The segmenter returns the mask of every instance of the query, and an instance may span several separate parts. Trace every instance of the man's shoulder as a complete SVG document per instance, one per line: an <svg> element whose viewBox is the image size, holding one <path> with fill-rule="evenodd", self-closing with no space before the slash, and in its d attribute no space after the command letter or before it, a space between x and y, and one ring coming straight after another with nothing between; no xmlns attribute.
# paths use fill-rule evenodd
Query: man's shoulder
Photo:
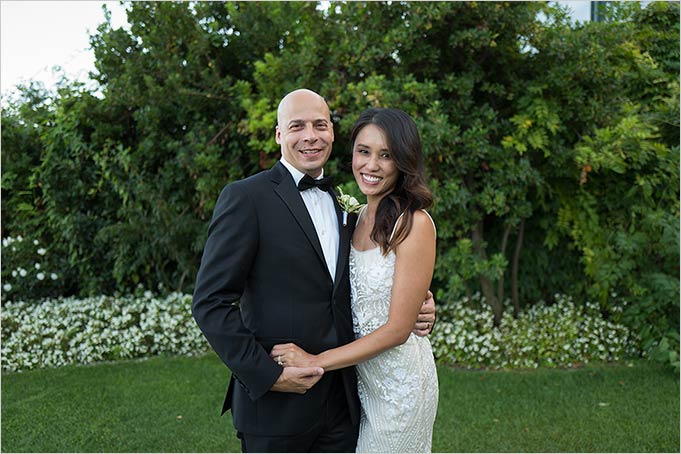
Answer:
<svg viewBox="0 0 681 454"><path fill-rule="evenodd" d="M268 182L272 180L274 176L274 168L264 170L252 175L245 178L228 183L223 189L223 191L228 188L230 188L238 191L246 189L254 189L258 187L262 187Z"/></svg>

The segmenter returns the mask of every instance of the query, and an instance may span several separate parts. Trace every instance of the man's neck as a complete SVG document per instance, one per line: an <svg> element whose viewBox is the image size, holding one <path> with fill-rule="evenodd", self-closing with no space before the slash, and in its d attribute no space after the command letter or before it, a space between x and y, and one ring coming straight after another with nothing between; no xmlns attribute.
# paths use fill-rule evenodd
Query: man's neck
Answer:
<svg viewBox="0 0 681 454"><path fill-rule="evenodd" d="M315 176L299 169L294 166L294 165L290 163L282 156L281 159L282 164L287 168L293 177L296 183L297 184L304 175L307 174L311 177L315 179L321 179L324 175L324 171L322 167L319 174Z"/></svg>

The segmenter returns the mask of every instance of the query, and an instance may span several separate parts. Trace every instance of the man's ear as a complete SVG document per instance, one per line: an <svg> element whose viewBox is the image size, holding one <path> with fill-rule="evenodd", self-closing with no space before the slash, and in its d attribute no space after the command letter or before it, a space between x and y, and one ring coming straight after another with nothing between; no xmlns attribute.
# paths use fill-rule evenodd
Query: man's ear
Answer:
<svg viewBox="0 0 681 454"><path fill-rule="evenodd" d="M281 131L278 125L275 128L275 139L277 144L281 144Z"/></svg>

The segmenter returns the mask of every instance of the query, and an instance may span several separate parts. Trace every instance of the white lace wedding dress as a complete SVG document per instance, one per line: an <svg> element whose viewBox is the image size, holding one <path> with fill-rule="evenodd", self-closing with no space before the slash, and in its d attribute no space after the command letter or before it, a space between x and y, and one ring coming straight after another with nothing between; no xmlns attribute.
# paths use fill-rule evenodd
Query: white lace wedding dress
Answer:
<svg viewBox="0 0 681 454"><path fill-rule="evenodd" d="M412 333L406 342L356 366L358 378L358 389L362 410L357 452L410 453L431 452L432 430L437 410L438 396L438 381L431 346L427 337L418 337ZM382 255L379 247L360 252L351 246L350 265L351 299L354 331L357 338L365 336L387 322L391 297L395 260L395 255L392 251L386 256Z"/></svg>

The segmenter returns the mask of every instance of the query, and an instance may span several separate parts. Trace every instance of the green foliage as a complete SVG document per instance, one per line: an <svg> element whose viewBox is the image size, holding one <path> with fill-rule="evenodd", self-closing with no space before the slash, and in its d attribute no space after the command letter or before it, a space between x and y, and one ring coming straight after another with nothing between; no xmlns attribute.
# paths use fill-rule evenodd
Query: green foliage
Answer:
<svg viewBox="0 0 681 454"><path fill-rule="evenodd" d="M65 261L48 252L49 245L43 245L37 240L19 236L15 238L11 237L2 238L2 303L9 301L41 299L58 296L68 292L69 273L68 267L64 267Z"/></svg>
<svg viewBox="0 0 681 454"><path fill-rule="evenodd" d="M35 168L41 164L41 145L40 132L54 110L50 97L42 85L32 83L21 87L18 99L8 99L0 112L2 127L2 236L32 233L41 226L36 214L41 208L34 203L34 198L39 189L32 177Z"/></svg>
<svg viewBox="0 0 681 454"><path fill-rule="evenodd" d="M651 353L678 362L678 336L679 102L679 4L674 2L609 4L603 12L608 22L571 24L563 9L543 2L333 2L326 10L311 2L134 2L126 4L130 29L114 29L107 19L90 39L96 59L98 94L66 81L54 95L32 85L2 111L2 191L3 237L22 235L38 239L67 260L75 276L69 293L96 294L127 290L139 285L191 291L215 198L224 184L270 167L279 157L274 135L277 102L287 91L305 86L324 94L331 108L336 133L335 150L324 171L351 183L348 133L358 114L369 106L398 106L415 118L422 136L429 182L436 199L432 214L438 226L438 262L432 287L447 302L481 291L498 325L506 312L503 302L510 297L514 313L537 300L553 301L555 292L566 292L581 301L597 301L603 314L611 317L620 297L630 302L624 319ZM350 183L342 191L358 196Z"/></svg>
<svg viewBox="0 0 681 454"><path fill-rule="evenodd" d="M144 358L161 355L195 355L209 351L209 346L191 316L191 295L172 293L160 298L155 296L149 290L122 297L101 296L83 299L69 298L48 299L38 303L10 302L3 307L2 318L2 370L7 371L20 371L38 368L48 368L134 358Z"/></svg>
<svg viewBox="0 0 681 454"><path fill-rule="evenodd" d="M603 318L597 305L590 303L576 305L571 298L564 295L554 295L556 302L550 306L541 302L522 312L515 319L507 310L498 327L494 326L492 310L478 293L443 305L431 339L435 356L440 362L468 368L504 368L571 367L591 362L608 362L619 361L638 353L638 346L629 329L617 320L609 321ZM614 319L620 319L623 308L618 306L614 311Z"/></svg>

